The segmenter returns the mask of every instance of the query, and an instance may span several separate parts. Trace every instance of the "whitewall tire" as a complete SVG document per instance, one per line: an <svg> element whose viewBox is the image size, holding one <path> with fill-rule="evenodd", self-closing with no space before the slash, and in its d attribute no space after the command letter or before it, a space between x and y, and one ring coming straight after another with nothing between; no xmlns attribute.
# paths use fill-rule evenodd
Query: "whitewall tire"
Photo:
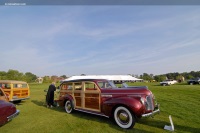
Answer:
<svg viewBox="0 0 200 133"><path fill-rule="evenodd" d="M135 121L136 121L134 116L126 107L120 106L116 108L114 112L114 117L115 121L119 127L120 126L122 128L127 129L131 128L135 125Z"/></svg>
<svg viewBox="0 0 200 133"><path fill-rule="evenodd" d="M65 103L65 110L67 113L71 113L73 110L73 106L71 101L69 100L68 99Z"/></svg>

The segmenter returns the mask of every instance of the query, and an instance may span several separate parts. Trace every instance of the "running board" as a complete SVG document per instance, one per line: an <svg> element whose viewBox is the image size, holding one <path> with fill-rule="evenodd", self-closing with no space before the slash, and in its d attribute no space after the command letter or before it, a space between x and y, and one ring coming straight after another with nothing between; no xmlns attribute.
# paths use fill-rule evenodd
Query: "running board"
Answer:
<svg viewBox="0 0 200 133"><path fill-rule="evenodd" d="M83 112L87 113L101 116L109 118L109 117L103 114L101 114L97 113L84 110L78 109L73 109L81 112Z"/></svg>

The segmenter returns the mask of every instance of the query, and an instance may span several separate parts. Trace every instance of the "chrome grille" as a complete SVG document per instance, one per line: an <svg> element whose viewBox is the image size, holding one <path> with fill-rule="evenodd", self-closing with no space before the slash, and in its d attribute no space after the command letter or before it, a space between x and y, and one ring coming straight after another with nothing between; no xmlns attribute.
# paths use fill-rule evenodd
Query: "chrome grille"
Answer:
<svg viewBox="0 0 200 133"><path fill-rule="evenodd" d="M152 95L148 95L146 98L146 109L149 110L154 110L153 99Z"/></svg>

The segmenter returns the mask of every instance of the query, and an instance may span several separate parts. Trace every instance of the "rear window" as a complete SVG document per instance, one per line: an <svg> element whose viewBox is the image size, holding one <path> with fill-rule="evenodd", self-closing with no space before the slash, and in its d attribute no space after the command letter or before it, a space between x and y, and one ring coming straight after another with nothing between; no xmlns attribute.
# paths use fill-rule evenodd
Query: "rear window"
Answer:
<svg viewBox="0 0 200 133"><path fill-rule="evenodd" d="M27 84L21 84L17 83L19 84L13 84L13 88L27 88L28 87Z"/></svg>

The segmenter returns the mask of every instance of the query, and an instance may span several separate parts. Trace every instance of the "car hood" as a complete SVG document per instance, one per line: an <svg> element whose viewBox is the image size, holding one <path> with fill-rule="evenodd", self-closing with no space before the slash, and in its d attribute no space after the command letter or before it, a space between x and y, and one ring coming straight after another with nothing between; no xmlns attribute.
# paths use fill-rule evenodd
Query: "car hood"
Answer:
<svg viewBox="0 0 200 133"><path fill-rule="evenodd" d="M4 116L4 115L8 116L16 112L16 108L14 104L1 100L0 101L0 116Z"/></svg>
<svg viewBox="0 0 200 133"><path fill-rule="evenodd" d="M127 88L116 88L106 89L102 89L102 91L100 92L105 93L109 93L116 94L114 93L119 94L126 94L124 93L128 94L132 94L136 95L134 94L139 95L148 95L152 94L150 90L145 86L130 86Z"/></svg>

